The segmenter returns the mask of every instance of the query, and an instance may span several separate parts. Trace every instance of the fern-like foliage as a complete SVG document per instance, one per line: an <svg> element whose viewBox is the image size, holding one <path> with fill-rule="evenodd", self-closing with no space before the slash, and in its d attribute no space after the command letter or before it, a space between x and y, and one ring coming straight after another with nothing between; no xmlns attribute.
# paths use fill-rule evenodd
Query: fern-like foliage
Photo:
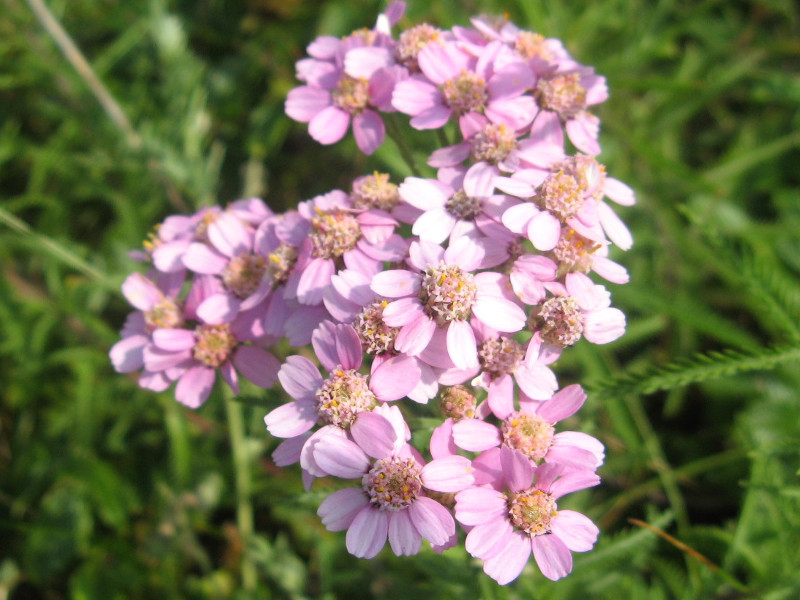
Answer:
<svg viewBox="0 0 800 600"><path fill-rule="evenodd" d="M747 353L731 350L698 354L691 358L680 359L663 366L653 367L637 373L627 373L602 381L590 382L587 387L592 396L599 399L631 395L645 395L676 388L691 384L749 371L770 370L786 363L800 361L800 346L780 346L763 349L755 353Z"/></svg>

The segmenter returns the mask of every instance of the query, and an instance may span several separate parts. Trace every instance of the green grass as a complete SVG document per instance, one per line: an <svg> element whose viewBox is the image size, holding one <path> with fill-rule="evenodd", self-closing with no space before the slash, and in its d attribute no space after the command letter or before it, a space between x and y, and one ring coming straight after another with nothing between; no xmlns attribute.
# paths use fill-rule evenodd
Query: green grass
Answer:
<svg viewBox="0 0 800 600"><path fill-rule="evenodd" d="M377 168L406 174L391 145L369 159L356 155L352 139L323 149L283 113L283 100L294 81L294 63L317 34L341 35L372 24L382 5L370 0L203 2L54 0L48 7L83 54L114 104L102 104L97 86L71 64L34 14L34 0L3 0L0 16L0 577L0 599L213 598L342 598L629 599L797 598L800 557L800 368L800 12L790 0L549 2L530 0L412 3L403 25L429 20L444 26L467 25L470 14L507 12L518 24L562 40L575 57L607 77L612 97L601 107L603 160L610 174L634 187L639 203L620 212L635 234L634 249L613 255L631 271L631 284L611 287L614 303L628 314L629 334L607 347L579 344L556 365L561 383L582 382L591 393L575 424L607 444L602 487L578 494L570 506L591 516L603 530L594 552L576 556L574 574L553 584L531 567L512 586L498 588L461 549L397 559L388 550L371 562L347 556L342 535L325 531L314 512L330 485L322 480L311 494L303 493L298 470L274 468L268 457L277 442L263 430L264 405L244 403L242 450L252 478L255 534L250 551L257 569L257 595L247 594L240 583L241 539L237 531L236 475L222 395L194 413L176 404L170 392L152 394L111 369L107 354L129 309L118 286L137 265L127 256L166 215L257 194L279 211ZM630 519L641 520L685 545L678 545Z"/></svg>

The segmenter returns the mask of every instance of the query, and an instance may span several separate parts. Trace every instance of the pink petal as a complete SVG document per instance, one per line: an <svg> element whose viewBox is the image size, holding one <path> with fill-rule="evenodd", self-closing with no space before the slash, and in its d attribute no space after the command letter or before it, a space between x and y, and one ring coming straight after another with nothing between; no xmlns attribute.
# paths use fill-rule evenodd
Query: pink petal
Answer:
<svg viewBox="0 0 800 600"><path fill-rule="evenodd" d="M420 380L421 374L417 361L411 357L405 356L395 356L381 363L372 373L370 379L370 388L379 400L384 401L398 400L408 395L416 386Z"/></svg>
<svg viewBox="0 0 800 600"><path fill-rule="evenodd" d="M344 59L344 64L345 72L350 76L357 79L362 78L367 80L378 70L393 64L393 57L392 53L388 48L375 46L366 46L351 49L346 52Z"/></svg>
<svg viewBox="0 0 800 600"><path fill-rule="evenodd" d="M520 331L525 325L527 318L524 311L513 302L496 296L482 295L479 292L477 301L473 307L473 313L480 321L499 332L505 332L514 333Z"/></svg>
<svg viewBox="0 0 800 600"><path fill-rule="evenodd" d="M436 323L425 315L421 313L416 319L407 325L403 326L395 340L395 349L410 356L415 356L423 351L430 341L436 328Z"/></svg>
<svg viewBox="0 0 800 600"><path fill-rule="evenodd" d="M531 545L536 562L544 576L552 580L557 580L567 575L571 572L573 563L571 553L563 541L554 535L542 535L531 538Z"/></svg>
<svg viewBox="0 0 800 600"><path fill-rule="evenodd" d="M197 317L202 321L207 324L215 325L229 323L234 320L241 306L241 302L230 294L226 293L218 293L210 296L201 302L196 311Z"/></svg>
<svg viewBox="0 0 800 600"><path fill-rule="evenodd" d="M388 270L374 275L370 288L377 294L386 298L401 298L408 296L416 295L419 291L421 287L421 279L419 275L406 270Z"/></svg>
<svg viewBox="0 0 800 600"><path fill-rule="evenodd" d="M291 438L305 433L315 425L319 418L318 412L312 403L304 401L295 401L287 403L272 410L264 418L266 427L270 434L276 437Z"/></svg>
<svg viewBox="0 0 800 600"><path fill-rule="evenodd" d="M109 355L112 363L116 371L120 373L130 373L141 369L144 365L143 349L149 341L148 337L144 335L134 335L122 339L111 348Z"/></svg>
<svg viewBox="0 0 800 600"><path fill-rule="evenodd" d="M368 457L358 445L348 439L335 436L327 436L317 441L313 452L314 460L319 468L330 475L346 479L353 479L360 478L368 471L370 464Z"/></svg>
<svg viewBox="0 0 800 600"><path fill-rule="evenodd" d="M336 345L336 355L338 358L338 363L345 369L357 370L361 367L363 356L363 351L361 342L355 330L351 326L341 325L337 327L337 334L335 339Z"/></svg>
<svg viewBox="0 0 800 600"><path fill-rule="evenodd" d="M261 388L268 389L272 387L277 381L277 375L281 365L277 358L269 352L257 346L240 346L236 351L232 360L234 365L245 378Z"/></svg>
<svg viewBox="0 0 800 600"><path fill-rule="evenodd" d="M315 140L321 144L328 145L335 143L342 139L346 133L351 121L350 114L335 106L328 106L322 110L311 119L309 123L309 135Z"/></svg>
<svg viewBox="0 0 800 600"><path fill-rule="evenodd" d="M494 425L478 419L464 419L454 424L453 429L453 438L455 443L458 447L468 451L479 452L498 446L502 440L499 429Z"/></svg>
<svg viewBox="0 0 800 600"><path fill-rule="evenodd" d="M448 418L439 426L435 428L432 433L429 446L431 455L434 459L441 458L456 454L458 449L453 440L452 435L452 428L454 423L452 418Z"/></svg>
<svg viewBox="0 0 800 600"><path fill-rule="evenodd" d="M596 344L604 344L609 343L624 335L626 323L624 313L618 309L614 308L605 308L588 314L584 322L583 336L589 341Z"/></svg>
<svg viewBox="0 0 800 600"><path fill-rule="evenodd" d="M449 511L439 503L429 497L419 497L408 508L413 524L422 537L435 545L441 545L446 543L455 531L455 523Z"/></svg>
<svg viewBox="0 0 800 600"><path fill-rule="evenodd" d="M283 388L289 395L297 400L314 401L316 397L316 393L323 383L323 379L315 365L307 358L300 356L289 356L284 364L280 369L278 373L279 380Z"/></svg>
<svg viewBox="0 0 800 600"><path fill-rule="evenodd" d="M252 239L250 234L241 220L233 214L226 212L221 215L210 224L207 229L208 237L211 242L217 250L226 256L231 257L250 252L252 244Z"/></svg>
<svg viewBox="0 0 800 600"><path fill-rule="evenodd" d="M437 105L418 114L410 119L410 125L414 128L420 130L437 129L445 125L450 119L452 112L450 108L442 105Z"/></svg>
<svg viewBox="0 0 800 600"><path fill-rule="evenodd" d="M455 514L459 522L467 526L474 526L491 523L498 520L502 520L508 512L507 499L504 493L485 487L473 487L460 492L456 496Z"/></svg>
<svg viewBox="0 0 800 600"><path fill-rule="evenodd" d="M455 366L460 369L468 369L476 367L478 362L476 342L473 330L468 321L452 321L447 330L447 343L448 353Z"/></svg>
<svg viewBox="0 0 800 600"><path fill-rule="evenodd" d="M152 334L153 343L160 349L172 352L178 352L192 349L196 343L195 335L193 331L185 329L156 329Z"/></svg>
<svg viewBox="0 0 800 600"><path fill-rule="evenodd" d="M520 389L532 400L547 400L551 398L558 387L558 383L554 374L550 369L544 366L535 364L528 367L524 366L518 367L514 374L514 377Z"/></svg>
<svg viewBox="0 0 800 600"><path fill-rule="evenodd" d="M139 273L133 273L126 278L121 287L123 294L130 304L142 311L149 311L159 302L164 298L164 295L152 281Z"/></svg>
<svg viewBox="0 0 800 600"><path fill-rule="evenodd" d="M500 457L504 476L510 490L517 492L523 491L528 489L532 486L535 470L533 466L526 456L505 446L500 446Z"/></svg>
<svg viewBox="0 0 800 600"><path fill-rule="evenodd" d="M573 384L566 387L553 396L548 402L542 403L535 413L549 423L553 424L573 415L581 408L587 396L579 384Z"/></svg>
<svg viewBox="0 0 800 600"><path fill-rule="evenodd" d="M597 207L602 227L609 239L616 245L623 250L627 250L631 248L633 244L633 239L629 229L614 211L606 203L600 203Z"/></svg>
<svg viewBox="0 0 800 600"><path fill-rule="evenodd" d="M306 86L300 86L289 91L285 105L285 111L288 116L298 122L310 122L314 117L331 104L331 94L326 90L314 87Z"/></svg>
<svg viewBox="0 0 800 600"><path fill-rule="evenodd" d="M601 153L601 147L597 140L599 132L599 119L588 113L584 113L583 115L571 120L567 121L566 126L567 134L570 140L577 149L589 155L595 156Z"/></svg>
<svg viewBox="0 0 800 600"><path fill-rule="evenodd" d="M209 246L203 243L195 242L188 247L182 258L185 267L197 273L206 274L217 274L222 272L229 262L228 258Z"/></svg>
<svg viewBox="0 0 800 600"><path fill-rule="evenodd" d="M582 514L571 510L559 510L557 516L551 520L551 527L553 534L562 540L568 549L574 552L585 552L592 549L596 541L599 534L599 529L589 518Z"/></svg>
<svg viewBox="0 0 800 600"><path fill-rule="evenodd" d="M272 459L276 466L283 467L297 463L300 459L301 452L304 445L311 435L309 431L293 438L286 439L278 445L272 453Z"/></svg>
<svg viewBox="0 0 800 600"><path fill-rule="evenodd" d="M431 80L434 84L441 85L450 79L458 76L464 70L469 69L470 56L460 50L456 44L450 43L445 45L429 44L418 54L418 61L420 68L427 78Z"/></svg>
<svg viewBox="0 0 800 600"><path fill-rule="evenodd" d="M381 146L385 138L386 133L384 124L380 116L375 111L369 110L365 110L353 118L353 132L356 143L361 152L367 155L371 155L377 148Z"/></svg>
<svg viewBox="0 0 800 600"><path fill-rule="evenodd" d="M300 277L297 292L297 298L300 303L308 305L316 305L321 303L324 289L330 284L330 280L336 269L334 261L330 259L313 258L305 267Z"/></svg>
<svg viewBox="0 0 800 600"><path fill-rule="evenodd" d="M378 459L390 456L393 452L397 438L397 434L392 424L380 414L372 412L362 412L357 415L350 428L350 432L354 440L367 456Z"/></svg>
<svg viewBox="0 0 800 600"><path fill-rule="evenodd" d="M544 252L549 251L556 247L561 234L561 225L559 220L549 212L543 211L533 217L528 224L526 233L536 249Z"/></svg>
<svg viewBox="0 0 800 600"><path fill-rule="evenodd" d="M392 327L402 327L415 321L419 318L426 318L424 314L422 306L419 299L414 297L402 298L386 305L383 311L382 315L384 323Z"/></svg>
<svg viewBox="0 0 800 600"><path fill-rule="evenodd" d="M499 584L505 585L516 579L522 572L530 557L531 551L530 537L522 532L516 530L508 537L508 541L499 552L484 562L483 570Z"/></svg>
<svg viewBox="0 0 800 600"><path fill-rule="evenodd" d="M419 552L422 538L414 526L411 520L410 511L406 510L402 510L389 513L388 537L392 550L397 556L410 555L414 555Z"/></svg>
<svg viewBox="0 0 800 600"><path fill-rule="evenodd" d="M470 529L465 541L465 548L470 555L477 558L486 559L496 555L506 546L511 542L511 538L514 530L508 520L502 516L500 516L485 523L476 526Z"/></svg>
<svg viewBox="0 0 800 600"><path fill-rule="evenodd" d="M443 208L447 200L447 196L441 186L437 181L415 177L408 177L399 185L398 192L401 198L410 205L425 211L435 208Z"/></svg>
<svg viewBox="0 0 800 600"><path fill-rule="evenodd" d="M392 96L392 104L394 108L403 113L414 116L424 112L440 105L442 100L442 95L436 86L426 81L419 79L411 79L398 82L394 89Z"/></svg>
<svg viewBox="0 0 800 600"><path fill-rule="evenodd" d="M603 191L605 195L618 204L626 206L630 206L635 204L635 193L628 185L614 178L607 177L603 185Z"/></svg>
<svg viewBox="0 0 800 600"><path fill-rule="evenodd" d="M342 531L348 529L359 512L368 505L369 501L362 488L346 488L332 493L321 503L316 514L321 518L323 525L330 531Z"/></svg>
<svg viewBox="0 0 800 600"><path fill-rule="evenodd" d="M474 482L470 459L457 455L453 455L434 460L426 464L422 471L421 478L423 484L426 488L443 493L454 493L465 489Z"/></svg>
<svg viewBox="0 0 800 600"><path fill-rule="evenodd" d="M443 208L436 208L424 212L415 222L412 229L412 234L418 236L422 239L439 244L446 240L450 234L456 222L456 218L448 211Z"/></svg>
<svg viewBox="0 0 800 600"><path fill-rule="evenodd" d="M379 553L385 544L388 532L388 514L378 510L369 505L357 513L346 534L346 546L349 553L357 557L364 558L373 558Z"/></svg>
<svg viewBox="0 0 800 600"><path fill-rule="evenodd" d="M214 369L203 366L195 366L186 371L177 383L175 395L178 401L191 408L198 408L206 401L210 394L216 377L216 373Z"/></svg>

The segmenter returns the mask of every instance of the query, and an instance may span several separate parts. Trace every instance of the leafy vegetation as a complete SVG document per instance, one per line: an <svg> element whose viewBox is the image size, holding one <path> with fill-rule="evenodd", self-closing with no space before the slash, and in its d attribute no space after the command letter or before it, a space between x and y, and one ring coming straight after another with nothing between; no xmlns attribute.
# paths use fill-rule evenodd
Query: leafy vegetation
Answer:
<svg viewBox="0 0 800 600"><path fill-rule="evenodd" d="M316 34L342 35L371 23L383 5L373 0L253 0L246 2L157 0L48 2L54 25L43 17L41 0L4 0L0 18L0 403L0 599L212 598L477 598L788 599L800 596L797 568L800 563L800 191L800 10L790 0L546 2L542 0L434 0L410 5L406 23L466 24L470 14L506 12L517 24L562 40L574 56L607 77L612 98L601 107L603 155L609 173L634 187L639 203L623 213L634 232L635 247L617 258L630 269L632 282L611 287L615 303L628 314L629 333L608 347L580 344L556 366L562 384L582 382L590 392L579 426L607 444L602 487L577 494L572 506L594 518L603 532L594 552L577 556L573 574L558 583L545 580L532 566L511 586L499 588L462 549L398 559L386 551L371 562L347 556L342 535L327 532L314 514L328 484L303 494L298 471L276 469L269 457L277 442L264 431L262 417L281 397L247 388L242 404L246 476L250 479L255 535L246 549L237 528L237 477L221 394L194 413L112 371L107 354L129 309L118 286L137 265L127 256L166 215L257 194L279 211L377 168L407 174L391 143L368 159L355 154L352 140L321 148L283 114L283 99L295 83L293 65ZM246 550L256 564L257 597L244 592L239 564Z"/></svg>

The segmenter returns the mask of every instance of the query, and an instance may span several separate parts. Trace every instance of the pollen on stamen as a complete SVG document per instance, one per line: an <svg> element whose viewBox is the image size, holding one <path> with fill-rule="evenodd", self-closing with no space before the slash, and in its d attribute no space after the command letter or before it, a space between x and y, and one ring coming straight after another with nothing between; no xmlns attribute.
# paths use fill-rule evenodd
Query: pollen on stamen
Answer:
<svg viewBox="0 0 800 600"><path fill-rule="evenodd" d="M557 244L551 253L559 265L558 277L570 272L578 272L589 273L594 263L594 253L600 249L601 245L579 234L570 228L564 227L562 231Z"/></svg>
<svg viewBox="0 0 800 600"><path fill-rule="evenodd" d="M540 34L527 31L520 31L517 35L513 43L514 50L523 57L528 60L536 58L549 62L552 62L554 58L553 53L547 45L545 37Z"/></svg>
<svg viewBox="0 0 800 600"><path fill-rule="evenodd" d="M237 341L231 331L228 324L212 325L203 324L196 327L195 332L196 343L193 349L193 356L197 361L214 368L218 367L228 360L237 344Z"/></svg>
<svg viewBox="0 0 800 600"><path fill-rule="evenodd" d="M317 411L322 422L345 429L351 425L358 413L372 410L378 403L375 396L368 386L366 377L354 370L345 370L340 368L334 370L316 393L317 403Z"/></svg>
<svg viewBox="0 0 800 600"><path fill-rule="evenodd" d="M398 511L408 508L417 498L422 490L421 475L422 469L413 458L402 458L394 456L376 460L372 467L362 478L362 485L371 503L381 510Z"/></svg>
<svg viewBox="0 0 800 600"><path fill-rule="evenodd" d="M452 215L459 219L467 221L472 221L481 214L481 201L477 198L471 197L463 190L458 190L445 202L445 209Z"/></svg>
<svg viewBox="0 0 800 600"><path fill-rule="evenodd" d="M364 210L378 209L390 212L400 201L398 186L390 181L388 174L376 172L374 174L366 176L354 183L350 198L353 208Z"/></svg>
<svg viewBox="0 0 800 600"><path fill-rule="evenodd" d="M427 23L423 23L404 31L399 37L394 52L396 61L406 67L412 72L419 72L420 70L417 58L421 50L430 43L440 43L441 30Z"/></svg>
<svg viewBox="0 0 800 600"><path fill-rule="evenodd" d="M477 296L477 288L472 274L464 271L456 265L447 265L443 262L438 265L429 265L423 273L419 297L426 313L441 327L453 321L460 320L467 320L471 315L473 306Z"/></svg>
<svg viewBox="0 0 800 600"><path fill-rule="evenodd" d="M477 404L477 400L467 387L459 384L445 389L441 394L439 400L440 409L446 418L451 418L455 421L459 421L463 419L474 418Z"/></svg>
<svg viewBox="0 0 800 600"><path fill-rule="evenodd" d="M341 257L345 252L354 248L362 235L359 223L352 214L342 211L335 211L330 213L322 212L311 220L311 231L309 235L312 243L314 257L326 259L333 259Z"/></svg>
<svg viewBox="0 0 800 600"><path fill-rule="evenodd" d="M473 160L477 162L483 161L495 165L506 159L510 153L518 147L517 139L514 131L510 128L503 124L497 124L489 123L471 139L471 148L470 153Z"/></svg>
<svg viewBox="0 0 800 600"><path fill-rule="evenodd" d="M581 78L580 74L573 72L557 73L551 76L539 79L534 90L534 96L542 109L556 112L563 121L573 118L586 108L586 91L580 84Z"/></svg>
<svg viewBox="0 0 800 600"><path fill-rule="evenodd" d="M557 507L555 499L551 494L538 490L532 490L516 493L508 493L508 513L512 524L518 529L532 536L544 535L550 533L552 517L557 516Z"/></svg>
<svg viewBox="0 0 800 600"><path fill-rule="evenodd" d="M335 106L353 115L358 115L368 106L369 100L368 81L362 78L356 78L345 76L339 80L336 88L332 93L332 101Z"/></svg>
<svg viewBox="0 0 800 600"><path fill-rule="evenodd" d="M183 312L178 302L169 297L165 297L144 313L145 322L149 330L154 330L158 328L176 328L183 327L184 323L184 317Z"/></svg>
<svg viewBox="0 0 800 600"><path fill-rule="evenodd" d="M232 257L221 273L223 283L228 290L240 299L246 298L252 294L258 288L267 269L267 264L264 257L250 254Z"/></svg>
<svg viewBox="0 0 800 600"><path fill-rule="evenodd" d="M480 113L484 111L489 99L488 92L484 79L475 73L464 71L460 75L445 82L443 90L446 105L458 116L472 111Z"/></svg>
<svg viewBox="0 0 800 600"><path fill-rule="evenodd" d="M266 275L271 281L274 288L287 281L298 258L298 253L296 249L288 243L283 242L268 256L269 260L266 265Z"/></svg>
<svg viewBox="0 0 800 600"><path fill-rule="evenodd" d="M394 342L399 332L400 328L387 326L383 320L383 310L387 304L385 301L375 301L362 309L356 316L352 324L362 343L362 347L365 353L373 355L380 355L394 352Z"/></svg>
<svg viewBox="0 0 800 600"><path fill-rule="evenodd" d="M505 419L500 427L503 440L503 444L523 454L535 462L540 462L545 456L552 444L555 430L553 426L537 415L518 412L514 412Z"/></svg>
<svg viewBox="0 0 800 600"><path fill-rule="evenodd" d="M512 338L506 336L487 340L480 344L478 351L478 356L484 373L487 373L492 379L496 379L504 375L513 373L516 369L524 356L524 351L522 345Z"/></svg>
<svg viewBox="0 0 800 600"><path fill-rule="evenodd" d="M563 348L574 345L582 336L583 328L582 312L576 300L569 296L557 296L544 301L536 310L532 311L529 321L529 328L533 331L539 331L544 342Z"/></svg>
<svg viewBox="0 0 800 600"><path fill-rule="evenodd" d="M540 206L555 215L563 222L579 213L584 204L584 195L586 188L573 176L563 171L559 171L548 175L537 190L535 200Z"/></svg>

